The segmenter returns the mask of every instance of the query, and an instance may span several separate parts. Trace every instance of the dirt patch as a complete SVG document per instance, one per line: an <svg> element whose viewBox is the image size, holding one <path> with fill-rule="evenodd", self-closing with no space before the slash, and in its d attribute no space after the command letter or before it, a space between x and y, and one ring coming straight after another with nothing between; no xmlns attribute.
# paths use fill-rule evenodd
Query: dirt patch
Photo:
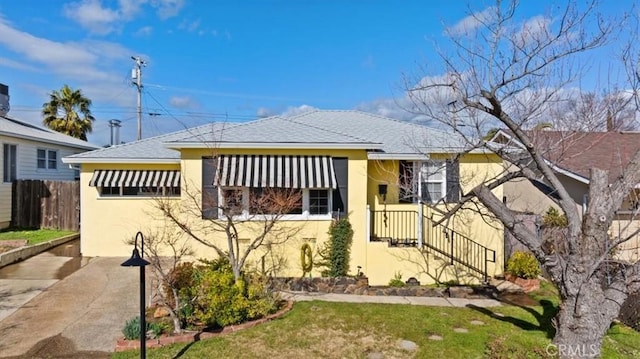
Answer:
<svg viewBox="0 0 640 359"><path fill-rule="evenodd" d="M536 306L540 305L540 303L528 295L524 293L503 293L498 296L498 300L506 304L518 306Z"/></svg>
<svg viewBox="0 0 640 359"><path fill-rule="evenodd" d="M75 347L74 343L69 339L60 335L58 335L44 339L34 345L28 352L21 356L8 357L8 359L28 358L33 359L55 359L59 358L72 359L82 359L87 358L106 359L110 358L110 353L93 351L78 351Z"/></svg>

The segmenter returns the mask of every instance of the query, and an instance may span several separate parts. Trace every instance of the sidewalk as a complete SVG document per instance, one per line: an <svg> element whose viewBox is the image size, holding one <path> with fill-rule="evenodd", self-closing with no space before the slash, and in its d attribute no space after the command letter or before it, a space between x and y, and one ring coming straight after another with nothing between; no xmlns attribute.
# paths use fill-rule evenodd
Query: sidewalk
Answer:
<svg viewBox="0 0 640 359"><path fill-rule="evenodd" d="M395 304L431 306L452 307L465 307L471 305L483 308L501 306L501 302L493 299L475 299L457 298L435 297L392 296L377 296L361 295L322 293L294 292L280 292L283 299L297 301L311 301L315 300L333 302L360 303L372 303Z"/></svg>

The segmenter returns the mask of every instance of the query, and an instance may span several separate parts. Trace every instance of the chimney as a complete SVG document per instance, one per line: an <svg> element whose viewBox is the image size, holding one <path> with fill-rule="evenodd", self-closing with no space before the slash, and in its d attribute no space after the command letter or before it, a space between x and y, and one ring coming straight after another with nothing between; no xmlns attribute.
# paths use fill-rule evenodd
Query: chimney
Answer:
<svg viewBox="0 0 640 359"><path fill-rule="evenodd" d="M0 83L0 116L4 116L8 113L10 108L9 97L9 87L5 85Z"/></svg>
<svg viewBox="0 0 640 359"><path fill-rule="evenodd" d="M121 121L116 119L113 119L109 121L109 126L111 130L111 141L110 145L112 146L120 144L119 133L119 129L121 126Z"/></svg>

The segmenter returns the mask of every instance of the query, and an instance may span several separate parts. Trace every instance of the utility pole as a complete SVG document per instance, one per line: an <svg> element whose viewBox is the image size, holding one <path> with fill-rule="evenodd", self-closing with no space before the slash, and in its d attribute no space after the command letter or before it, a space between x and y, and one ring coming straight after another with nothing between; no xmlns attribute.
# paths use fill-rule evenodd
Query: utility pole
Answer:
<svg viewBox="0 0 640 359"><path fill-rule="evenodd" d="M141 70L143 66L146 66L146 62L142 60L139 56L132 56L131 59L135 61L135 66L132 72L132 82L137 88L137 140L141 140L142 136L142 98L141 93L143 85L142 84L142 72Z"/></svg>

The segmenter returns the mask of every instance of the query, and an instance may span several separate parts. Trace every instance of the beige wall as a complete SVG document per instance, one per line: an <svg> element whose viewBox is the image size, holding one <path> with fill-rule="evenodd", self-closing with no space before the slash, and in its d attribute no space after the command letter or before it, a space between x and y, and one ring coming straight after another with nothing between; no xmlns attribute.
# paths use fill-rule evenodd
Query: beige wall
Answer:
<svg viewBox="0 0 640 359"><path fill-rule="evenodd" d="M11 219L12 189L12 184L0 183L0 224L0 229L8 227L10 224ZM0 182L2 177L2 166L0 166Z"/></svg>
<svg viewBox="0 0 640 359"><path fill-rule="evenodd" d="M138 231L149 232L167 225L160 215L153 198L99 198L96 188L87 185L95 169L181 169L183 192L182 199L177 198L169 200L172 204L188 208L187 193L195 194L199 198L202 174L202 157L212 155L212 150L184 149L180 165L105 165L83 164L81 176L82 228L82 251L84 256L128 256L131 252L131 245L125 243ZM353 244L351 250L350 273L356 273L358 265L370 279L372 285L386 284L398 270L402 273L405 279L411 276L418 277L424 283L432 282L426 274L420 275L414 260L406 257L405 251L398 248L388 248L384 243L370 243L368 236L367 203L377 206L377 182L397 183L397 161L377 162L389 167L383 171L373 170L375 161L368 161L365 150L324 150L295 150L298 155L326 155L336 157L347 157L349 161L348 174L349 178L348 189L349 216L354 232ZM272 253L264 257L265 267L270 268L274 262L284 259L284 266L277 274L283 276L298 276L302 274L300 263L300 246L307 241L315 251L328 239L329 220L309 220L305 221L282 221L280 225L289 227L300 226L299 232L284 245L272 247ZM502 241L502 231L491 229L479 218L471 214L465 214L465 221L472 226L463 230L472 238L495 248L501 261ZM466 175L474 174L479 181L479 172L494 171L497 163L496 159L471 155L461 161L461 174ZM216 150L216 154L291 154L290 150ZM190 245L196 252L196 258L215 258L214 250L190 240ZM252 256L250 265L261 268L264 251L260 250ZM240 239L251 239L251 229L246 227L240 231ZM202 226L206 221L191 215L194 228ZM224 246L225 238L219 235L207 237ZM451 267L444 270L451 278ZM433 266L440 265L443 261L435 261ZM312 274L320 275L317 267ZM498 269L491 269L493 273L498 273ZM397 203L397 185L395 197Z"/></svg>

